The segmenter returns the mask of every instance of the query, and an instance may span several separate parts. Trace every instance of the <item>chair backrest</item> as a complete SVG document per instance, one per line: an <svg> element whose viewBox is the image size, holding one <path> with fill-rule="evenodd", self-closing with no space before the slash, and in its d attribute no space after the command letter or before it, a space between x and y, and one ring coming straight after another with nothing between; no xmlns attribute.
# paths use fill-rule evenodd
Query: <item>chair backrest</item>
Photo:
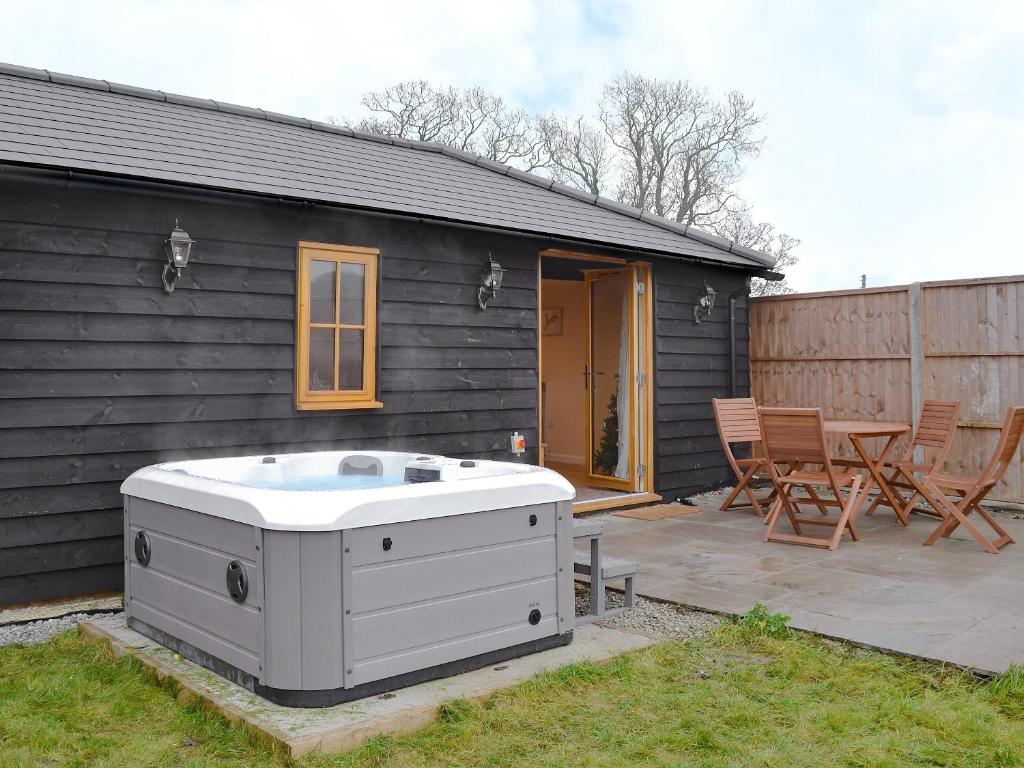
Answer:
<svg viewBox="0 0 1024 768"><path fill-rule="evenodd" d="M761 440L761 436L756 401L752 398L739 398L725 399L713 398L712 404L719 433L724 444L751 442L757 442Z"/></svg>
<svg viewBox="0 0 1024 768"><path fill-rule="evenodd" d="M992 459L978 480L988 486L993 486L999 482L1009 466L1024 435L1024 406L1018 406L1009 408L1003 424L999 441Z"/></svg>
<svg viewBox="0 0 1024 768"><path fill-rule="evenodd" d="M960 401L924 400L917 429L913 437L907 456L910 459L916 447L937 449L932 462L937 464L943 461L951 446L954 439L962 405Z"/></svg>
<svg viewBox="0 0 1024 768"><path fill-rule="evenodd" d="M786 463L790 464L799 463L822 465L828 473L832 472L821 410L817 408L762 408L758 412L764 449L769 461L774 464Z"/></svg>

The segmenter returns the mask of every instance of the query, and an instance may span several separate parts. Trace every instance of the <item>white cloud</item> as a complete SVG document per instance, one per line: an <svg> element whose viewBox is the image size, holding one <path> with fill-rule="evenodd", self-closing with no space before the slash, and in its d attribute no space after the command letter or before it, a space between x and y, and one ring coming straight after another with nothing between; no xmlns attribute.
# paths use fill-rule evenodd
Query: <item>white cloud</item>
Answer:
<svg viewBox="0 0 1024 768"><path fill-rule="evenodd" d="M766 152L750 165L742 189L759 215L804 241L792 279L801 290L853 286L864 272L872 283L1021 272L1020 248L1011 241L1024 199L1024 7L1012 2L976 4L924 2L820 3L808 0L701 3L658 0L630 3L534 0L511 4L476 2L426 3L224 2L0 3L0 60L218 99L316 118L357 114L359 95L402 79L421 78L460 85L481 84L516 102L542 110L591 111L604 82L625 69L663 77L690 78L720 92L737 87L768 112Z"/></svg>

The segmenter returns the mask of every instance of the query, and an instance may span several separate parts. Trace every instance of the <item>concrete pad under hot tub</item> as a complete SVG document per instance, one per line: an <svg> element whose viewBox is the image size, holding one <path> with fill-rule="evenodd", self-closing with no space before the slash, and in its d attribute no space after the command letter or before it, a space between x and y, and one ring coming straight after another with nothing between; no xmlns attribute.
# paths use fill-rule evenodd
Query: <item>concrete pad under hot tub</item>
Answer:
<svg viewBox="0 0 1024 768"><path fill-rule="evenodd" d="M124 614L94 617L80 626L87 639L108 640L117 654L132 654L162 679L169 677L181 687L181 699L196 697L231 722L242 721L269 739L281 745L295 758L314 752L339 753L355 749L376 736L387 733L398 735L413 733L437 721L441 705L460 698L481 702L500 690L525 681L545 671L584 661L601 662L623 653L656 644L656 638L592 624L575 627L573 643L512 659L499 664L326 708L292 708L276 705L208 670L181 657L169 649L127 627Z"/></svg>

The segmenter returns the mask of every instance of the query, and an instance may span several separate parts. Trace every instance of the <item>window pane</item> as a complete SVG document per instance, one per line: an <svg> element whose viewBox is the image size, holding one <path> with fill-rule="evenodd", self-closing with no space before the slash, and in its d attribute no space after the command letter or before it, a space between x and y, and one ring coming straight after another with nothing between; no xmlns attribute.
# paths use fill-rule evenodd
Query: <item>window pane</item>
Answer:
<svg viewBox="0 0 1024 768"><path fill-rule="evenodd" d="M313 260L310 266L310 323L335 323L335 262L331 261Z"/></svg>
<svg viewBox="0 0 1024 768"><path fill-rule="evenodd" d="M339 384L340 390L361 390L363 386L363 331L359 330L343 329L340 332L340 356L341 362Z"/></svg>
<svg viewBox="0 0 1024 768"><path fill-rule="evenodd" d="M334 329L312 328L310 332L309 341L309 391L329 391L334 389Z"/></svg>
<svg viewBox="0 0 1024 768"><path fill-rule="evenodd" d="M347 263L342 263L341 288L342 299L341 308L341 324L364 325L364 306L365 266L361 264Z"/></svg>

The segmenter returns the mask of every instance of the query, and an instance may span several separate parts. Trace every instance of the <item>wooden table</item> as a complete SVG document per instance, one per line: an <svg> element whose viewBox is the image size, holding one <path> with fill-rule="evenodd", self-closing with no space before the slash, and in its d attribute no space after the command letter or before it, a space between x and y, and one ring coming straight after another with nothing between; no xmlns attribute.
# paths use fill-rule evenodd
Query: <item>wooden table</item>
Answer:
<svg viewBox="0 0 1024 768"><path fill-rule="evenodd" d="M883 422L852 420L824 420L824 429L827 434L846 434L869 473L861 490L862 501L853 514L854 519L863 503L876 483L896 513L898 521L906 526L909 521L901 515L902 505L901 501L888 484L881 471L884 464L890 457L899 438L912 430L909 425L896 422ZM863 445L863 440L872 438L889 438L877 458L872 459Z"/></svg>

